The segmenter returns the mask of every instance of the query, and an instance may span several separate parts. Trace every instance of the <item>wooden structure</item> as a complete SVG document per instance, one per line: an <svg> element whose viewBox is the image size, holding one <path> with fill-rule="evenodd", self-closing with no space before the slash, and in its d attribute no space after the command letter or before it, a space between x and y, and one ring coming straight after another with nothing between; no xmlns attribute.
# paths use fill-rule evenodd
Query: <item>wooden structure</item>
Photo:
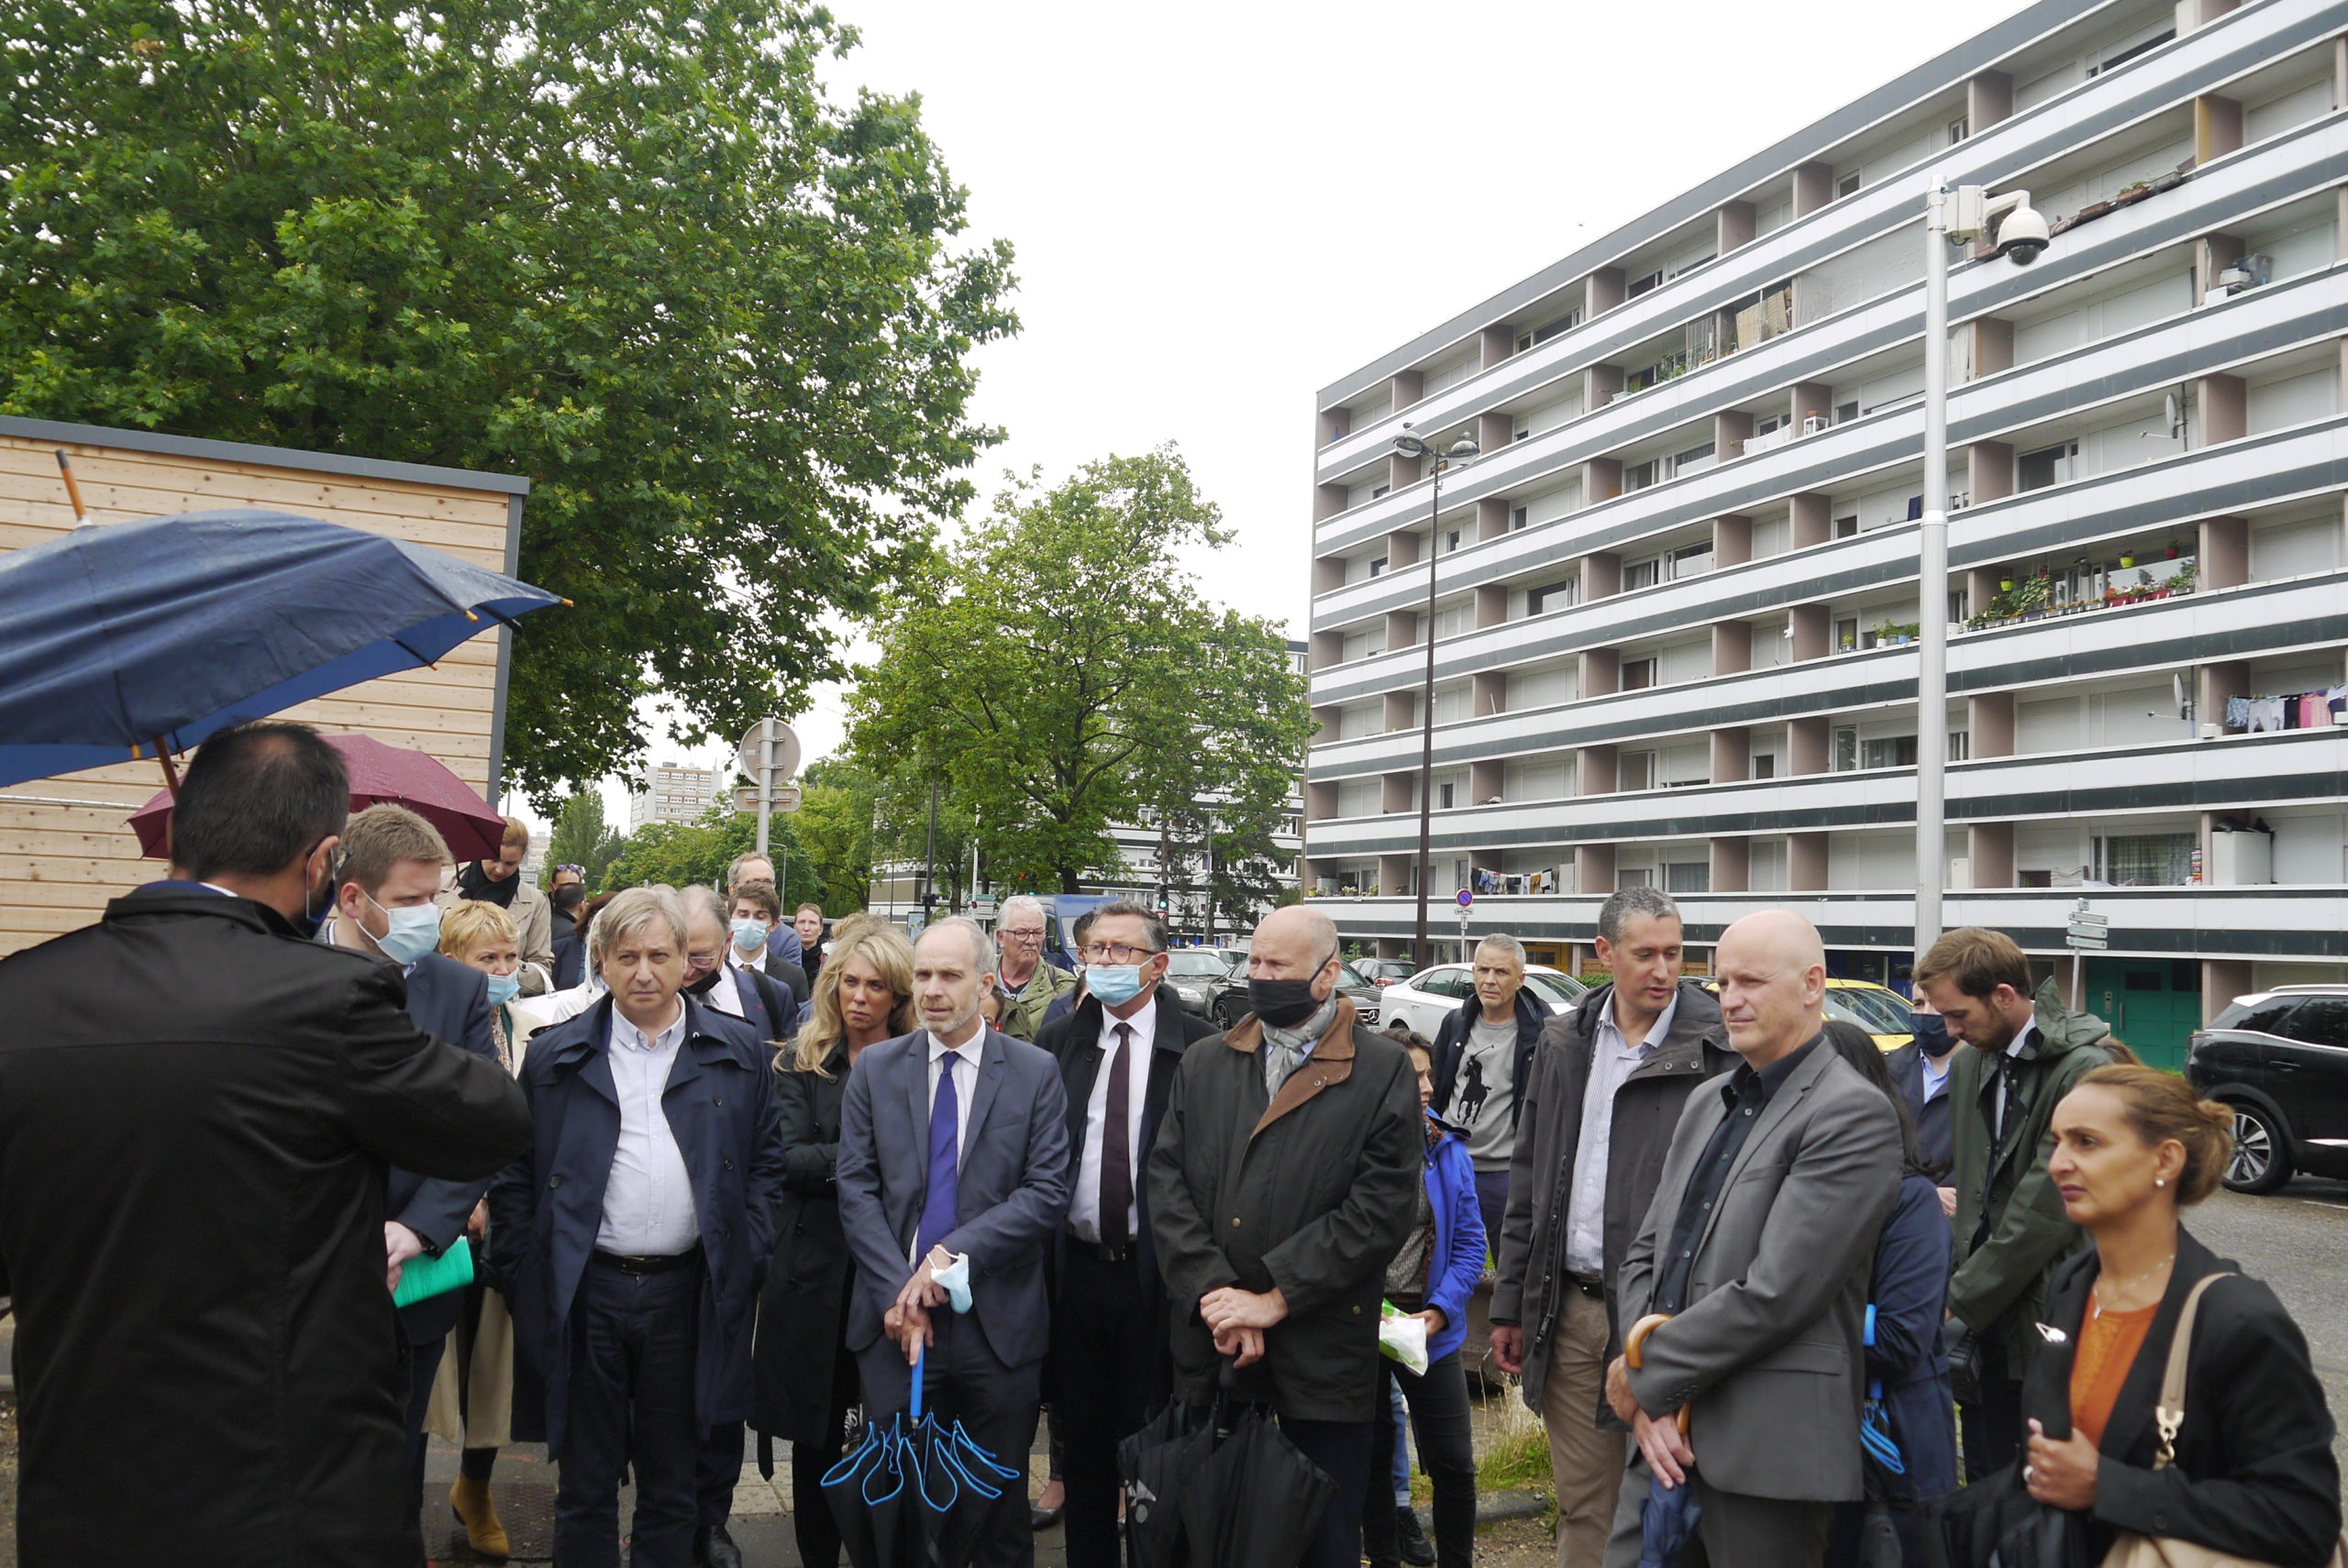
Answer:
<svg viewBox="0 0 2348 1568"><path fill-rule="evenodd" d="M265 507L317 517L434 547L495 570L515 571L526 479L78 425L0 417L0 553L44 542L77 525L54 455L66 450L92 524L218 508ZM0 956L91 922L111 897L162 874L161 862L144 859L126 818L162 786L161 770L150 758L0 789ZM371 681L284 713L330 731L358 731L435 756L493 803L498 801L510 633L484 633L453 650L437 665Z"/></svg>

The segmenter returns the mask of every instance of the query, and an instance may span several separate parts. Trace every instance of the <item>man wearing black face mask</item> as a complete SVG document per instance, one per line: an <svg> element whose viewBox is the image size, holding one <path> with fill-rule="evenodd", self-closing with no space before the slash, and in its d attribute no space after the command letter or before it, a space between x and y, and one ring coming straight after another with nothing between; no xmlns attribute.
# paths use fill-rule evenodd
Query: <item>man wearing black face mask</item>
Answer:
<svg viewBox="0 0 2348 1568"><path fill-rule="evenodd" d="M406 1568L424 1553L408 1469L406 1350L389 1301L385 1243L386 1166L456 1182L486 1178L523 1148L531 1132L526 1101L504 1066L435 1040L408 1018L400 968L378 957L307 940L329 909L349 790L340 756L306 725L264 723L226 732L203 744L187 771L174 813L172 877L112 901L99 923L0 962L0 1295L13 1292L22 1441L17 1541L24 1562L123 1568L157 1562L227 1568L265 1539L282 1560ZM143 1507L125 1509L116 1474L124 1451L154 1462Z"/></svg>
<svg viewBox="0 0 2348 1568"><path fill-rule="evenodd" d="M1919 1150L1927 1172L1937 1182L1945 1182L1953 1157L1953 1140L1947 1088L1952 1059L1961 1042L1949 1033L1944 1021L1920 989L1914 993L1914 1040L1888 1054L1884 1060L1894 1083L1907 1103L1917 1130ZM1954 1214L1956 1195L1954 1187L1944 1186L1941 1190L1945 1213Z"/></svg>
<svg viewBox="0 0 2348 1568"><path fill-rule="evenodd" d="M1284 1433L1337 1484L1335 1498L1300 1568L1357 1568L1378 1388L1378 1325L1385 1271L1416 1220L1423 1146L1415 1072L1400 1043L1358 1025L1352 1004L1338 990L1337 933L1326 915L1301 906L1277 911L1257 928L1248 955L1251 1013L1232 1030L1190 1046L1178 1070L1147 1164L1148 1220L1168 1292L1175 1395L1197 1406L1213 1402L1225 1360L1241 1370L1241 1395L1273 1404Z"/></svg>

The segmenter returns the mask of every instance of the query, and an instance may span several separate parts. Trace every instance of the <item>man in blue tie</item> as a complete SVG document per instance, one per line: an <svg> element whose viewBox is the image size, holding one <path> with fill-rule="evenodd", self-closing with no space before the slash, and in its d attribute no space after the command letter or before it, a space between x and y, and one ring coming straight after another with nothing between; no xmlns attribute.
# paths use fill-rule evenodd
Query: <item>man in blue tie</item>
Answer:
<svg viewBox="0 0 2348 1568"><path fill-rule="evenodd" d="M984 1026L978 999L996 972L992 944L976 922L954 917L928 928L914 947L914 1003L925 1028L860 1054L844 1096L837 1165L840 1218L855 1266L847 1339L858 1357L866 1412L881 1419L909 1405L911 1366L919 1362L926 1398L943 1419L960 1421L975 1441L1012 1465L1022 1464L1035 1436L1049 1320L1043 1261L1069 1209L1067 1111L1058 1066L1048 1054ZM974 1562L987 1566L1032 1564L1034 1549L1026 1495L1011 1487L980 1523ZM967 1259L968 1312L952 1311L937 1276Z"/></svg>

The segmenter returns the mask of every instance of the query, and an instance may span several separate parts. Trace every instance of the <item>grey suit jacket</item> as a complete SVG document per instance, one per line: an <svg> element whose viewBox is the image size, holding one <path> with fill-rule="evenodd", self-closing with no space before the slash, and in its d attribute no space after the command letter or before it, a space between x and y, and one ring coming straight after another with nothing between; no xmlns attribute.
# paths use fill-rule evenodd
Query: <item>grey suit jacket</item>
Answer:
<svg viewBox="0 0 2348 1568"><path fill-rule="evenodd" d="M1069 1146L1064 1091L1058 1062L1044 1051L988 1028L963 1138L957 1191L958 1225L942 1242L947 1251L969 1254L974 1317L998 1359L1013 1368L1041 1360L1047 1349L1049 1311L1043 1261L1064 1221L1069 1193ZM836 1176L840 1218L856 1272L846 1331L849 1348L861 1351L880 1336L883 1316L913 1272L910 1259L927 1191L929 1033L918 1032L865 1048L852 1068L843 1099Z"/></svg>
<svg viewBox="0 0 2348 1568"><path fill-rule="evenodd" d="M1899 1194L1900 1156L1898 1116L1889 1100L1821 1041L1770 1098L1731 1168L1714 1211L1700 1230L1683 1311L1645 1339L1642 1369L1629 1375L1641 1408L1655 1415L1692 1404L1689 1441L1706 1482L1725 1491L1789 1500L1841 1501L1863 1496L1859 1430L1865 1379L1861 1341L1866 1295L1877 1235ZM1618 1292L1625 1331L1648 1312L1656 1275L1656 1251L1667 1243L1694 1166L1724 1114L1729 1076L1697 1088L1681 1114L1654 1199L1622 1268Z"/></svg>

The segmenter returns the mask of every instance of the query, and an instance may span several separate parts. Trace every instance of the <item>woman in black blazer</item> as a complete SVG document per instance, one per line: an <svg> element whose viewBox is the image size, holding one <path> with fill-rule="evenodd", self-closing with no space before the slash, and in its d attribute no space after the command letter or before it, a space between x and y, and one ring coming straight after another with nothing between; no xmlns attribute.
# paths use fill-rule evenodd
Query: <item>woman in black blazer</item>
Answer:
<svg viewBox="0 0 2348 1568"><path fill-rule="evenodd" d="M774 1251L762 1288L755 1355L756 1390L751 1425L760 1432L760 1463L770 1474L772 1438L791 1441L793 1522L801 1561L810 1568L836 1568L841 1536L818 1484L845 1447L847 1413L860 1401L856 1362L845 1344L846 1309L853 1272L839 1217L835 1180L843 1096L852 1062L866 1046L914 1031L912 949L901 932L871 916L853 916L840 922L835 945L816 980L814 1015L777 1062L779 1116L785 1152L784 1190L776 1213Z"/></svg>
<svg viewBox="0 0 2348 1568"><path fill-rule="evenodd" d="M2028 1436L2022 1479L2032 1498L2088 1516L2093 1562L2120 1530L2178 1539L2285 1568L2324 1562L2340 1537L2342 1507L2331 1419L2301 1333L2271 1290L2213 1255L2181 1228L2176 1211L2216 1190L2231 1151L2231 1111L2197 1097L2182 1079L2142 1066L2112 1066L2092 1071L2055 1108L2049 1170L2071 1219L2092 1235L2096 1248L2056 1269L2050 1289L2041 1349L2022 1395ZM2202 1277L2229 1272L2203 1294L2190 1343L2183 1417L2169 1468L2154 1468L2158 1441L2154 1411L2171 1342L2187 1294Z"/></svg>

